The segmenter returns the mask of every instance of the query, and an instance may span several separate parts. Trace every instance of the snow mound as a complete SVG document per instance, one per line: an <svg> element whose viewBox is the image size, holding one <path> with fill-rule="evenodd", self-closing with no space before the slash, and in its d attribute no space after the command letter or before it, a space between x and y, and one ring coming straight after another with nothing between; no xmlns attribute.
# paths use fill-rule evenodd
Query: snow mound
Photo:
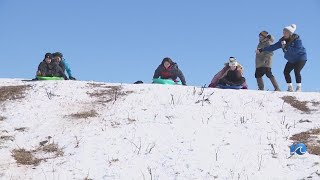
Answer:
<svg viewBox="0 0 320 180"><path fill-rule="evenodd" d="M294 142L290 139L293 135L313 129L320 128L320 93L302 92L298 93L245 90L227 90L181 86L142 84L137 85L76 81L43 81L25 82L18 79L0 79L0 179L142 179L284 179L320 179L320 157L310 153L290 156L289 146ZM316 136L313 142L319 142Z"/></svg>

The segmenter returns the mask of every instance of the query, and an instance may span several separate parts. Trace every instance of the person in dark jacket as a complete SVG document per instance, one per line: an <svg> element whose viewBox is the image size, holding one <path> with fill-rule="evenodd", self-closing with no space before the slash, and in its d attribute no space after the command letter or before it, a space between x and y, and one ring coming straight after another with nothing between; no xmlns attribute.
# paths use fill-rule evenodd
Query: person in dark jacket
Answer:
<svg viewBox="0 0 320 180"><path fill-rule="evenodd" d="M52 55L54 56L53 57L52 61L56 63L62 70L64 73L65 71L65 66L62 62L61 59L62 61L61 57L57 56Z"/></svg>
<svg viewBox="0 0 320 180"><path fill-rule="evenodd" d="M40 63L38 67L37 76L47 76L51 77L53 76L58 77L62 77L66 80L68 79L67 77L61 68L57 63L52 61L53 56L52 55L51 53L46 53L45 56L44 60Z"/></svg>
<svg viewBox="0 0 320 180"><path fill-rule="evenodd" d="M270 52L266 51L261 53L256 54L255 64L256 64L255 78L256 78L259 90L264 90L264 83L262 77L265 75L269 78L273 86L275 91L280 91L280 89L276 80L271 70L272 64L272 60L273 52ZM271 45L273 43L274 39L267 31L263 31L259 33L259 40L258 49L267 47Z"/></svg>
<svg viewBox="0 0 320 180"><path fill-rule="evenodd" d="M243 86L241 85L245 82L245 78L243 77L241 72L238 68L238 63L235 61L231 61L233 62L229 62L229 66L230 68L227 73L224 77L220 79L218 84L224 85L235 86Z"/></svg>
<svg viewBox="0 0 320 180"><path fill-rule="evenodd" d="M177 81L177 78L178 76L182 83L182 85L186 85L185 77L184 76L181 70L179 69L177 64L170 59L170 58L167 57L163 59L162 62L155 71L154 74L153 78L170 79L174 80L172 81Z"/></svg>
<svg viewBox="0 0 320 180"><path fill-rule="evenodd" d="M296 90L297 92L301 91L301 71L305 65L307 60L307 54L305 49L299 36L300 35L294 34L297 25L293 24L289 26L288 26L283 29L283 37L276 43L268 47L258 49L257 48L256 53L266 52L264 51L270 52L274 51L278 49L283 48L282 49L284 53L284 58L288 61L284 69L284 74L288 87L288 91L292 92L293 88L290 74L292 70L294 70L296 82L297 85Z"/></svg>

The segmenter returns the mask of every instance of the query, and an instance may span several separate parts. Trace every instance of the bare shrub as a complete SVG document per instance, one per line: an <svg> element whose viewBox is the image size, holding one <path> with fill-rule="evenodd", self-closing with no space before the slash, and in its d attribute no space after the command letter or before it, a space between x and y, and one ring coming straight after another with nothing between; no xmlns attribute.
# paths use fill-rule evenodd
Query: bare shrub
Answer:
<svg viewBox="0 0 320 180"><path fill-rule="evenodd" d="M307 105L308 101L300 101L295 98L297 97L289 96L284 96L281 98L285 101L283 102L290 104L292 107L297 109L301 111L306 113L310 113L311 111L311 110Z"/></svg>
<svg viewBox="0 0 320 180"><path fill-rule="evenodd" d="M128 120L128 124L129 124L133 123L137 121L136 119L131 118L127 117L129 118L126 120Z"/></svg>
<svg viewBox="0 0 320 180"><path fill-rule="evenodd" d="M40 163L41 159L35 158L31 151L28 151L24 149L15 149L12 151L12 155L18 164L27 165L38 165Z"/></svg>
<svg viewBox="0 0 320 180"><path fill-rule="evenodd" d="M112 128L118 128L121 124L119 122L113 121L111 123Z"/></svg>
<svg viewBox="0 0 320 180"><path fill-rule="evenodd" d="M24 94L27 89L31 87L30 85L21 85L19 86L4 86L0 87L0 102L4 102L8 100L12 100L21 99L25 97Z"/></svg>
<svg viewBox="0 0 320 180"><path fill-rule="evenodd" d="M73 114L69 115L73 118L80 119L86 119L92 117L97 117L98 115L98 113L94 110L89 110L91 111L86 111L80 112Z"/></svg>
<svg viewBox="0 0 320 180"><path fill-rule="evenodd" d="M113 159L109 160L108 159L109 165L110 166L114 163L119 162L119 159L117 158L111 158Z"/></svg>

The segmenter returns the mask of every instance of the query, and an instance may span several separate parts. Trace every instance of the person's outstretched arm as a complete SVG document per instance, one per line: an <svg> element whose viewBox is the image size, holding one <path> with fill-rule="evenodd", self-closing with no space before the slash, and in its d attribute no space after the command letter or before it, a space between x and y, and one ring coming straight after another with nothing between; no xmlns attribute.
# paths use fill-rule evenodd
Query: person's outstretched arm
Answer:
<svg viewBox="0 0 320 180"><path fill-rule="evenodd" d="M181 70L179 69L177 69L177 74L178 72L177 76L178 76L182 83L182 85L186 85L186 81L184 76Z"/></svg>
<svg viewBox="0 0 320 180"><path fill-rule="evenodd" d="M47 74L46 65L43 61L39 64L38 68L37 75L41 76L45 76Z"/></svg>
<svg viewBox="0 0 320 180"><path fill-rule="evenodd" d="M276 43L267 47L259 49L259 52L265 52L263 51L271 52L276 50L282 48L281 40Z"/></svg>
<svg viewBox="0 0 320 180"><path fill-rule="evenodd" d="M70 65L67 63L65 59L64 59L60 62L62 62L69 77L69 78L73 78Z"/></svg>
<svg viewBox="0 0 320 180"><path fill-rule="evenodd" d="M161 67L159 66L155 71L153 77L154 78L159 78L161 75Z"/></svg>
<svg viewBox="0 0 320 180"><path fill-rule="evenodd" d="M58 65L55 66L55 71L60 75L58 76L65 78L63 79L68 80L68 78L62 68Z"/></svg>

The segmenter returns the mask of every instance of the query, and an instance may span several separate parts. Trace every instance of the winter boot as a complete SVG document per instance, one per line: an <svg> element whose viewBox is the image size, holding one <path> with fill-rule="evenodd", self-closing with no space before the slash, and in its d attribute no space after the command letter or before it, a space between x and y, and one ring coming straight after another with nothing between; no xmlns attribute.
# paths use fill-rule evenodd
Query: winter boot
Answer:
<svg viewBox="0 0 320 180"><path fill-rule="evenodd" d="M292 83L287 83L288 87L287 91L289 92L293 92L293 88Z"/></svg>
<svg viewBox="0 0 320 180"><path fill-rule="evenodd" d="M301 83L297 83L296 92L301 92Z"/></svg>
<svg viewBox="0 0 320 180"><path fill-rule="evenodd" d="M264 83L262 78L255 78L257 79L258 89L259 90L264 90Z"/></svg>
<svg viewBox="0 0 320 180"><path fill-rule="evenodd" d="M275 78L273 77L269 79L271 80L271 82L274 87L274 91L281 91Z"/></svg>

